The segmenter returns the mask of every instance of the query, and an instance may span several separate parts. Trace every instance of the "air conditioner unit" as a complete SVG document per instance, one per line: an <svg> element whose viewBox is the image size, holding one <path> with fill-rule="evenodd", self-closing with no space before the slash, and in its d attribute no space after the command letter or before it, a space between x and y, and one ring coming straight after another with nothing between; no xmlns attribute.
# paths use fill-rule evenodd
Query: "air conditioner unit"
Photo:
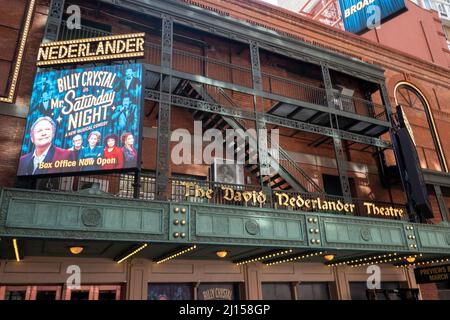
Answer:
<svg viewBox="0 0 450 320"><path fill-rule="evenodd" d="M213 164L212 171L212 180L217 183L231 184L244 185L244 169L243 164L239 164L232 160L228 160L219 158L215 158Z"/></svg>
<svg viewBox="0 0 450 320"><path fill-rule="evenodd" d="M334 96L334 100L335 108L338 110L355 112L355 107L352 99L351 98L354 94L354 90L339 85L338 84L335 89L333 89Z"/></svg>

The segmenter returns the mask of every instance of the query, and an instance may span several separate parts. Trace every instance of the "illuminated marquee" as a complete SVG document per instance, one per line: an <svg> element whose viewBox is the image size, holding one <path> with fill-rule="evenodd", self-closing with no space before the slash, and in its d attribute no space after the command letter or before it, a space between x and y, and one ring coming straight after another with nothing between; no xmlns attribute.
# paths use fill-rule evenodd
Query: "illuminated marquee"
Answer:
<svg viewBox="0 0 450 320"><path fill-rule="evenodd" d="M145 33L130 34L73 40L67 41L63 41L44 43L39 47L37 62L37 66L41 67L43 66L67 64L105 60L125 59L134 58L139 58L144 56L144 51Z"/></svg>
<svg viewBox="0 0 450 320"><path fill-rule="evenodd" d="M21 176L56 174L72 172L119 170L137 168L140 163L139 157L141 144L141 125L143 100L142 92L143 69L141 64L124 64L117 65L46 71L38 72L34 82L17 174Z"/></svg>

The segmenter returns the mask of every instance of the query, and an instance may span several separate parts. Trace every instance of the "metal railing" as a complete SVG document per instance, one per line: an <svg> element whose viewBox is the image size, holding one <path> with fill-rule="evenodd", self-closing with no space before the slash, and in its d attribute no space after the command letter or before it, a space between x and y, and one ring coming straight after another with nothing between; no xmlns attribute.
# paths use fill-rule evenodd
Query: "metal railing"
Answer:
<svg viewBox="0 0 450 320"><path fill-rule="evenodd" d="M271 138L269 134L267 134L269 152L274 149L278 150L278 159L279 165L301 185L306 191L311 192L322 192L321 187L315 183L303 169L299 167L297 163L292 158L287 151L286 151L278 144L273 144ZM218 88L219 90L211 92L212 94L208 91L209 94L213 95L215 100L217 98L220 102L224 101L228 104L235 108L239 108L232 98L228 96L226 92L220 88ZM233 118L239 126L234 129L239 129L246 130L245 122L238 118ZM276 160L273 154L269 155Z"/></svg>
<svg viewBox="0 0 450 320"><path fill-rule="evenodd" d="M277 144L278 145L274 145L271 140L270 135L267 135L269 148L272 149L274 148L278 150L279 160L280 166L286 170L295 180L303 186L307 192L316 193L322 193L323 191L322 189L292 158L287 151Z"/></svg>
<svg viewBox="0 0 450 320"><path fill-rule="evenodd" d="M277 95L302 101L317 105L328 106L327 99L326 90L313 85L297 81L284 78L270 74L266 73L262 73L263 85L264 91Z"/></svg>
<svg viewBox="0 0 450 320"><path fill-rule="evenodd" d="M173 69L180 71L197 75L202 75L217 80L240 85L246 87L251 88L253 87L252 78L252 72L250 68L229 63L184 51L183 50L173 49Z"/></svg>
<svg viewBox="0 0 450 320"><path fill-rule="evenodd" d="M55 178L37 179L37 189L52 191L60 191L73 192L91 188L112 196L126 198L133 198L135 185L134 181L135 177L133 173L126 173L122 174L87 175L83 176L68 176ZM156 193L156 184L154 175L150 174L141 174L140 181L140 190L139 199L154 200Z"/></svg>
<svg viewBox="0 0 450 320"><path fill-rule="evenodd" d="M82 25L79 29L71 28L68 27L67 21L62 20L60 25L60 29L58 37L59 41L79 39L88 38L99 37L111 35L111 32L96 28Z"/></svg>
<svg viewBox="0 0 450 320"><path fill-rule="evenodd" d="M179 71L197 75L202 75L217 80L235 84L250 88L253 88L253 82L252 71L250 67L235 64L199 55L179 49L173 49L173 69ZM262 73L263 86L263 90L272 94L294 99L317 105L328 107L326 90L311 84L289 79L267 73ZM366 100L334 93L336 109L348 112L385 121L387 121L385 106ZM68 29L66 21L62 21L60 27L59 40L65 40L104 36L112 34L104 30L86 26L81 26L81 29ZM160 65L161 59L161 45L145 41L145 55L144 59L145 63L156 65Z"/></svg>
<svg viewBox="0 0 450 320"><path fill-rule="evenodd" d="M334 101L336 109L368 117L384 121L388 121L387 118L384 106L371 101L355 97L349 96L344 95L339 93L334 93Z"/></svg>

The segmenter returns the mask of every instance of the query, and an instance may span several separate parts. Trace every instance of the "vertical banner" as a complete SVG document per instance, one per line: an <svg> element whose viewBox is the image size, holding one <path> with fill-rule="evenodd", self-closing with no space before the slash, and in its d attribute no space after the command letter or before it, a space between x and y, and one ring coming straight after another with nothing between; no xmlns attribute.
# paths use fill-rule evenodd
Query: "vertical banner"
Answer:
<svg viewBox="0 0 450 320"><path fill-rule="evenodd" d="M140 163L141 135L143 99L142 92L142 77L143 73L141 64L119 64L108 66L40 72L36 75L26 125L17 174L19 176L114 170L137 168Z"/></svg>
<svg viewBox="0 0 450 320"><path fill-rule="evenodd" d="M368 28L368 21L370 21L372 17L377 16L382 21L400 11L406 9L405 0L339 0L339 2L342 14L345 30L354 33L358 33Z"/></svg>

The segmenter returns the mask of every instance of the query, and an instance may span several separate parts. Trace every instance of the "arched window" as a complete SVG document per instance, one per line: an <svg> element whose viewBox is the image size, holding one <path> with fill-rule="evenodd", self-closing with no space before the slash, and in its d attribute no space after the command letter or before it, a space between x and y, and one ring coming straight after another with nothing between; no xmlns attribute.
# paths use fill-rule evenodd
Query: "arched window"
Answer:
<svg viewBox="0 0 450 320"><path fill-rule="evenodd" d="M398 84L395 89L395 98L397 105L401 105L412 128L414 133L416 146L422 168L448 172L446 161L435 125L428 102L423 94L414 85L403 82Z"/></svg>

